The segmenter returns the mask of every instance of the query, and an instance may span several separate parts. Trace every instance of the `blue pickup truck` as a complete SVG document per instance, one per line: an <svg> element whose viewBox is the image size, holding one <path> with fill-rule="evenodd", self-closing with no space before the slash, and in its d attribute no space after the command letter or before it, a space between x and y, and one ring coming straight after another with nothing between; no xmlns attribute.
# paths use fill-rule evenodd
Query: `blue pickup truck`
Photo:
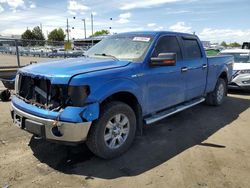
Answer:
<svg viewBox="0 0 250 188"><path fill-rule="evenodd" d="M68 59L33 65L20 69L16 77L14 94L11 105L14 124L25 130L50 141L62 142L66 144L74 144L86 141L87 145L93 153L102 158L110 158L120 155L130 147L137 133L142 133L143 126L152 124L175 113L179 112L200 103L205 102L210 105L218 106L223 102L227 93L227 85L231 80L232 75L233 57L229 56L207 57L198 36L189 34L170 32L131 32L111 36L103 40L87 51L84 57L73 59Z"/></svg>

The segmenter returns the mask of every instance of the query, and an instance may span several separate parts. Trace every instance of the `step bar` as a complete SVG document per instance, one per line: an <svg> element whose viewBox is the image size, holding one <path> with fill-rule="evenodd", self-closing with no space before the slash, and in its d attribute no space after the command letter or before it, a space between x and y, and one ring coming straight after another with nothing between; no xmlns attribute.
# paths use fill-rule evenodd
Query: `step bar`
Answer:
<svg viewBox="0 0 250 188"><path fill-rule="evenodd" d="M195 99L191 101L187 102L184 103L180 105L173 108L168 109L162 112L156 114L148 118L144 119L145 123L148 125L156 122L161 120L174 114L182 111L196 105L205 101L205 98L198 98L200 99Z"/></svg>

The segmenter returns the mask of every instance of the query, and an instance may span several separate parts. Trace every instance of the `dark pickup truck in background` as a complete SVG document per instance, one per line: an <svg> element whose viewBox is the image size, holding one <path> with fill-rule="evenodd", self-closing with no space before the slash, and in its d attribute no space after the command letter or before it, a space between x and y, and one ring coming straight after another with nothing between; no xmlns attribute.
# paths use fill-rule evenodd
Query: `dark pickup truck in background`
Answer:
<svg viewBox="0 0 250 188"><path fill-rule="evenodd" d="M206 57L206 54L198 37L190 34L167 32L130 32L111 36L103 40L87 51L84 58L68 59L28 66L19 70L15 83L15 94L12 98L12 116L16 125L23 129L48 140L70 143L79 143L85 141L92 152L103 158L110 158L120 155L130 147L137 131L141 131L144 124L148 125L200 103L206 101L207 104L216 106L222 104L227 93L227 85L232 79L233 56Z"/></svg>

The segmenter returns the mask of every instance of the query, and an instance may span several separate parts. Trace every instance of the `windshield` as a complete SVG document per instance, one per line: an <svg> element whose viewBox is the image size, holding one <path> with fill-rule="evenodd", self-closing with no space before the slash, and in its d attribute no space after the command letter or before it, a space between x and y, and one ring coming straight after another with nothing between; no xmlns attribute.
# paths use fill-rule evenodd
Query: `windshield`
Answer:
<svg viewBox="0 0 250 188"><path fill-rule="evenodd" d="M153 36L151 35L144 36L140 35L118 35L110 37L104 39L88 50L85 54L87 57L102 58L111 58L115 60L126 60L134 62L137 61L143 60L148 49L153 39Z"/></svg>
<svg viewBox="0 0 250 188"><path fill-rule="evenodd" d="M244 54L240 53L221 53L221 55L230 55L234 56L234 62L239 63L250 63L250 55L245 53L246 54L242 53Z"/></svg>

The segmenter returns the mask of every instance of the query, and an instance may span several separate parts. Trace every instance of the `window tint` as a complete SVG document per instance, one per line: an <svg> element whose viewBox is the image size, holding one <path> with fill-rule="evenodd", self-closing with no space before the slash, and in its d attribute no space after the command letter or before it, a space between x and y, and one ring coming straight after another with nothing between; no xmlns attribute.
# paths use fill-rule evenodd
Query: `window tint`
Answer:
<svg viewBox="0 0 250 188"><path fill-rule="evenodd" d="M181 52L177 39L175 36L163 36L165 37L161 37L158 42L155 48L155 50L153 54L153 57L157 57L159 53L176 53L177 55L177 60L178 60L182 59Z"/></svg>
<svg viewBox="0 0 250 188"><path fill-rule="evenodd" d="M200 48L197 40L195 39L183 39L184 53L184 58L187 59L195 59L200 58L202 57Z"/></svg>

